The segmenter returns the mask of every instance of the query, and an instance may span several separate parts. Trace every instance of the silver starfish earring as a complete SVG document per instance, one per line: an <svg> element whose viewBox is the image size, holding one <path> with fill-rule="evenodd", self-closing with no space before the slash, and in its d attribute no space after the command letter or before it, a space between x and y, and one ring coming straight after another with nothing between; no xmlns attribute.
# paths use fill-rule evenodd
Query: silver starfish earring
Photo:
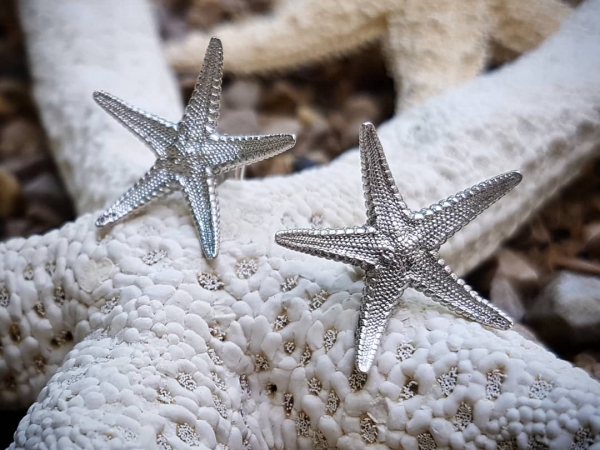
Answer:
<svg viewBox="0 0 600 450"><path fill-rule="evenodd" d="M339 229L303 229L280 231L276 233L275 240L278 244L294 250L359 266L365 270L365 283L356 336L357 356L357 368L364 373L369 370L394 307L405 288L412 287L459 314L486 325L502 329L509 329L513 324L509 317L481 297L453 273L439 256L438 249L444 242L519 183L523 177L517 172L508 172L483 182L418 212L411 211L403 201L392 177L374 126L368 123L361 125L359 142L368 222L362 227Z"/></svg>
<svg viewBox="0 0 600 450"><path fill-rule="evenodd" d="M163 196L177 189L182 190L191 210L200 239L203 251L207 258L216 258L219 250L219 219L215 176L276 155L293 147L295 143L295 136L291 134L248 136L231 136L221 135L216 132L216 123L218 119L222 79L223 52L220 40L212 37L205 56L204 65L182 119L178 124L168 122L131 106L105 92L94 92L94 98L98 104L146 143L157 156L156 162L142 178L96 220L96 226L101 227L121 219L155 198Z"/></svg>

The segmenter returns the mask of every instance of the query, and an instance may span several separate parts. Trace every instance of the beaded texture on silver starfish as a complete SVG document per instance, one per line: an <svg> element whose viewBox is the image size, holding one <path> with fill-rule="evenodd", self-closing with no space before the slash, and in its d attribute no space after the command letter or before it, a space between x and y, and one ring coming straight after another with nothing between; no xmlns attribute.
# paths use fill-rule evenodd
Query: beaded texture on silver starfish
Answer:
<svg viewBox="0 0 600 450"><path fill-rule="evenodd" d="M169 194L174 190L181 189L190 207L201 242L203 251L207 258L216 258L219 250L219 218L215 176L229 171L276 155L293 147L295 143L295 136L291 134L282 134L247 136L228 136L217 133L216 129L219 112L222 79L223 51L219 38L212 38L205 55L204 65L182 119L178 124L169 122L135 108L107 93L98 91L93 94L96 102L137 136L153 150L157 157L156 162L142 178L97 219L96 224L100 228L123 218L155 198Z"/></svg>
<svg viewBox="0 0 600 450"><path fill-rule="evenodd" d="M359 143L368 223L361 227L338 229L297 229L276 232L275 240L278 244L297 251L358 266L365 270L365 283L356 336L357 369L367 373L373 362L381 339L393 310L405 288L412 287L464 317L495 328L508 329L513 325L510 318L475 292L447 267L437 252L443 243L487 208L515 187L523 177L517 172L508 172L485 181L418 212L410 211L401 197L390 171L374 125L367 123L361 126Z"/></svg>

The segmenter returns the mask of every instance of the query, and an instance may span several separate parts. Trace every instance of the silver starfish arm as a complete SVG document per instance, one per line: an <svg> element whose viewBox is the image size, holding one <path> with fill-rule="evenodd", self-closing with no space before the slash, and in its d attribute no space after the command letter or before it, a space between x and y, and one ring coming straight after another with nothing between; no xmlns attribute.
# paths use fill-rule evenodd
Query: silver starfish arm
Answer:
<svg viewBox="0 0 600 450"><path fill-rule="evenodd" d="M102 226L118 220L157 196L171 191L173 187L182 187L192 212L205 256L210 259L217 257L219 244L218 213L214 174L270 157L291 148L296 141L293 135L276 135L240 137L221 136L215 131L221 93L223 54L221 43L217 38L213 38L208 46L203 69L181 120L177 127L150 116L105 93L95 93L96 100L114 116L154 147L159 158L157 164L123 196L98 219L97 225Z"/></svg>
<svg viewBox="0 0 600 450"><path fill-rule="evenodd" d="M117 221L123 217L147 204L152 199L164 196L172 192L172 186L175 181L166 169L160 167L155 165L133 186L102 214L96 219L96 226L101 227Z"/></svg>
<svg viewBox="0 0 600 450"><path fill-rule="evenodd" d="M455 274L451 270L439 256L436 252L422 252L406 276L410 279L410 286L422 292L429 297L451 310L467 318L486 325L505 330L510 328L514 323L507 315L477 294L474 290Z"/></svg>
<svg viewBox="0 0 600 450"><path fill-rule="evenodd" d="M376 226L384 233L394 230L393 222L408 223L408 209L399 192L391 173L374 125L370 123L361 124L359 135L359 143L365 201L367 209L367 224Z"/></svg>
<svg viewBox="0 0 600 450"><path fill-rule="evenodd" d="M420 237L420 245L427 250L434 250L439 248L443 243L485 210L519 184L523 177L519 172L511 171L487 180L452 196L418 212L413 213L415 231Z"/></svg>
<svg viewBox="0 0 600 450"><path fill-rule="evenodd" d="M180 182L185 196L192 211L193 220L200 238L202 250L207 258L212 259L218 255L220 238L219 235L219 213L218 202L215 190L216 188L216 183L214 178L207 168L207 175L194 175L188 178L183 178Z"/></svg>
<svg viewBox="0 0 600 450"><path fill-rule="evenodd" d="M177 134L177 125L167 121L134 107L112 95L102 91L96 91L93 95L94 100L105 110L127 128L136 135L152 149L158 158L165 156L167 147L172 144Z"/></svg>
<svg viewBox="0 0 600 450"><path fill-rule="evenodd" d="M278 231L275 235L276 243L293 250L346 263L363 267L378 265L384 251L382 239L373 227L357 227L341 229L301 229ZM388 244L389 249L393 252L393 246Z"/></svg>
<svg viewBox="0 0 600 450"><path fill-rule="evenodd" d="M369 371L376 355L382 336L386 329L392 313L400 296L408 283L408 279L401 275L400 268L393 265L389 267L367 270L365 274L365 284L356 333L356 363L358 370L365 373Z"/></svg>
<svg viewBox="0 0 600 450"><path fill-rule="evenodd" d="M202 71L198 78L190 100L185 109L183 117L178 125L179 134L178 139L187 143L197 141L214 133L216 129L219 112L222 80L223 52L221 41L214 36L210 41L206 51Z"/></svg>
<svg viewBox="0 0 600 450"><path fill-rule="evenodd" d="M212 171L216 174L226 172L242 166L260 161L267 158L277 155L291 148L295 145L296 141L295 135L291 134L274 134L272 135L232 136L222 136L218 139L225 143L228 149L223 154L222 162L218 162Z"/></svg>

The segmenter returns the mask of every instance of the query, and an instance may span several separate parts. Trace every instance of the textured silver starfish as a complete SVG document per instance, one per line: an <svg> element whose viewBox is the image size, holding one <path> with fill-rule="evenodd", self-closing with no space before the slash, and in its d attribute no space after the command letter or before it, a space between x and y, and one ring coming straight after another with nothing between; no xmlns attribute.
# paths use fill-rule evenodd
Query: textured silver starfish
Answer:
<svg viewBox="0 0 600 450"><path fill-rule="evenodd" d="M219 250L219 218L214 176L278 154L293 147L295 143L295 135L283 134L252 136L227 136L216 133L216 123L218 119L222 79L223 52L220 40L212 37L205 56L204 65L182 119L178 124L171 123L133 107L105 92L94 92L94 98L97 103L135 134L153 150L157 157L156 162L142 178L97 219L96 225L101 227L121 219L153 199L168 194L177 189L182 190L189 204L201 242L203 251L207 258L216 258Z"/></svg>
<svg viewBox="0 0 600 450"><path fill-rule="evenodd" d="M438 249L444 242L519 183L523 177L517 172L509 172L490 179L417 212L411 211L401 197L388 167L382 147L373 125L368 123L361 126L359 143L368 223L361 227L341 229L297 229L276 232L276 243L294 250L359 266L365 270L365 283L356 336L357 356L357 368L364 373L370 369L381 339L395 305L405 288L412 287L459 314L483 324L502 329L509 329L513 324L509 317L481 297L453 273L439 256Z"/></svg>

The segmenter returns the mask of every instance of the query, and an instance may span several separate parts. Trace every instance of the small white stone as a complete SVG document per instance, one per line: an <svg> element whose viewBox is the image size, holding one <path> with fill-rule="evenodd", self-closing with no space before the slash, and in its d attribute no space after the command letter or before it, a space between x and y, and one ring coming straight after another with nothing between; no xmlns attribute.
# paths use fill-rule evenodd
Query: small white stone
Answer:
<svg viewBox="0 0 600 450"><path fill-rule="evenodd" d="M430 342L436 342L441 339L444 339L445 336L447 336L444 332L449 326L450 324L448 320L442 317L436 317L428 319L425 323L426 329L433 331L430 334Z"/></svg>
<svg viewBox="0 0 600 450"><path fill-rule="evenodd" d="M466 440L464 434L460 432L455 432L451 435L450 440L451 448L454 449L461 449L466 448Z"/></svg>
<svg viewBox="0 0 600 450"><path fill-rule="evenodd" d="M532 422L533 418L533 413L532 409L526 406L522 406L518 408L519 417L520 419L523 423L527 423Z"/></svg>
<svg viewBox="0 0 600 450"><path fill-rule="evenodd" d="M446 446L449 445L450 437L453 433L455 429L453 424L447 420L440 418L432 418L430 425L429 430L437 443L442 446Z"/></svg>
<svg viewBox="0 0 600 450"><path fill-rule="evenodd" d="M116 334L124 328L127 322L128 315L124 311L113 318L110 325L111 327L111 331Z"/></svg>
<svg viewBox="0 0 600 450"><path fill-rule="evenodd" d="M86 407L92 410L101 408L105 403L105 398L103 394L99 392L89 392L81 396L84 400Z"/></svg>
<svg viewBox="0 0 600 450"><path fill-rule="evenodd" d="M240 347L231 342L225 342L222 347L221 356L223 361L226 366L232 368L236 368L240 371L244 367L250 366L251 363L249 358L246 357ZM246 360L246 365L242 363Z"/></svg>
<svg viewBox="0 0 600 450"><path fill-rule="evenodd" d="M146 331L151 329L153 324L152 318L148 317L139 317L133 321L132 324L133 327L141 332L142 331Z"/></svg>
<svg viewBox="0 0 600 450"><path fill-rule="evenodd" d="M317 424L321 417L326 416L325 409L325 405L318 396L311 395L307 395L302 398L302 406L307 415L310 417L311 424Z"/></svg>
<svg viewBox="0 0 600 450"><path fill-rule="evenodd" d="M324 331L322 323L320 321L316 321L310 328L307 333L306 342L310 347L313 350L321 348L323 345L323 337Z"/></svg>
<svg viewBox="0 0 600 450"><path fill-rule="evenodd" d="M179 286L183 280L183 274L181 271L172 269L168 269L160 271L154 274L153 279L156 285L169 285L175 287Z"/></svg>
<svg viewBox="0 0 600 450"><path fill-rule="evenodd" d="M255 318L252 324L252 329L249 342L249 350L253 353L260 353L262 344L265 337L271 330L271 325L264 316L259 316Z"/></svg>
<svg viewBox="0 0 600 450"><path fill-rule="evenodd" d="M437 384L437 379L433 367L429 364L421 364L416 368L414 375L415 380L419 383L419 392L425 392L430 390L433 386Z"/></svg>
<svg viewBox="0 0 600 450"><path fill-rule="evenodd" d="M268 277L261 281L259 292L262 299L265 300L279 293L280 291L280 284L274 277Z"/></svg>
<svg viewBox="0 0 600 450"><path fill-rule="evenodd" d="M511 421L507 426L507 429L511 435L519 435L522 431L524 427L523 423L515 421Z"/></svg>
<svg viewBox="0 0 600 450"><path fill-rule="evenodd" d="M580 422L575 418L571 418L567 423L565 427L571 434L575 434L581 426ZM543 427L543 424L539 424L542 425Z"/></svg>
<svg viewBox="0 0 600 450"><path fill-rule="evenodd" d="M174 324L175 323L183 325L185 322L186 315L184 311L180 307L172 305L167 305L164 309L166 314L166 318L168 325Z"/></svg>
<svg viewBox="0 0 600 450"><path fill-rule="evenodd" d="M172 297L176 293L176 289L172 286L168 285L150 285L143 289L143 294L154 300L157 300L164 303Z"/></svg>
<svg viewBox="0 0 600 450"><path fill-rule="evenodd" d="M174 322L167 322L166 327L166 331L169 335L167 338L172 345L177 345L184 337L185 332L185 328L180 323Z"/></svg>
<svg viewBox="0 0 600 450"><path fill-rule="evenodd" d="M361 390L354 393L348 394L345 398L345 409L346 413L352 416L357 417L365 413L369 412L370 407L372 400L371 394L363 390Z"/></svg>
<svg viewBox="0 0 600 450"><path fill-rule="evenodd" d="M496 406L494 402L483 398L475 403L474 402L473 417L473 423L479 428L483 430L490 421L493 415L495 406Z"/></svg>
<svg viewBox="0 0 600 450"><path fill-rule="evenodd" d="M384 381L379 387L379 391L381 394L383 396L390 399L392 401L397 401L399 397L401 392L401 388L397 385L388 381Z"/></svg>
<svg viewBox="0 0 600 450"><path fill-rule="evenodd" d="M126 330L125 331L123 335L123 340L128 343L134 343L139 341L139 332L137 328L133 327Z"/></svg>
<svg viewBox="0 0 600 450"><path fill-rule="evenodd" d="M480 434L480 430L478 428L474 423L469 423L463 432L463 435L466 441L474 441L479 434Z"/></svg>
<svg viewBox="0 0 600 450"><path fill-rule="evenodd" d="M432 418L431 412L426 410L417 410L413 415L406 425L406 430L410 435L416 436L427 431Z"/></svg>
<svg viewBox="0 0 600 450"><path fill-rule="evenodd" d="M144 264L139 258L131 256L122 258L119 262L119 267L124 274L136 274L140 273L140 269Z"/></svg>
<svg viewBox="0 0 600 450"><path fill-rule="evenodd" d="M91 292L107 280L114 266L113 262L107 258L102 258L98 260L86 260L82 257L79 257L74 267L75 279L84 291Z"/></svg>
<svg viewBox="0 0 600 450"><path fill-rule="evenodd" d="M334 418L328 415L322 415L318 420L318 427L322 432L330 444L334 444L343 436L343 432L341 428Z"/></svg>

